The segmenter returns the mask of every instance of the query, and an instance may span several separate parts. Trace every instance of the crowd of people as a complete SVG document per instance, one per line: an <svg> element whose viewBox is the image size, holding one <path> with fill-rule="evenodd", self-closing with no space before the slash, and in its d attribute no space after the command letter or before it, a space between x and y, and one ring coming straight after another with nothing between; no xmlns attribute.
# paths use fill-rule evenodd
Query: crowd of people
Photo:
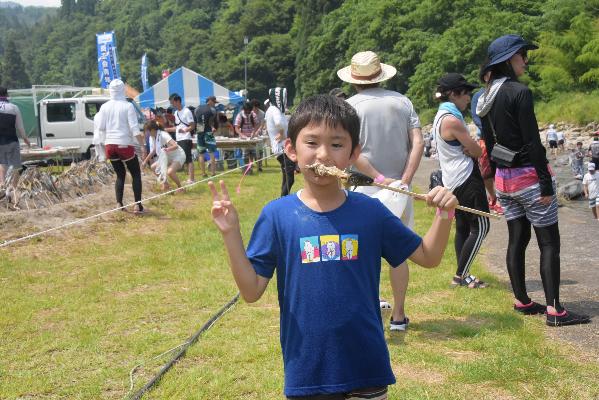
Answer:
<svg viewBox="0 0 599 400"><path fill-rule="evenodd" d="M296 163L304 176L304 187L265 206L255 225L246 250L240 231L239 218L223 180L219 189L211 182L213 220L223 237L233 276L243 298L250 303L259 300L276 270L279 296L282 350L285 374L285 395L290 399L387 399L387 386L395 382L384 337L380 308L387 308L386 302L378 298L382 257L390 264L394 304L388 327L393 331L407 330L410 322L403 309L409 274L407 260L427 268L438 266L443 256L454 216L456 220L455 246L457 267L452 285L477 290L487 286L468 271L490 227L488 218L456 211L458 203L483 211L489 211L488 192L502 204L508 229L506 263L514 295L514 311L523 315L542 314L550 327L590 323L589 317L565 309L560 300L560 247L555 178L541 141L530 89L518 80L527 68L528 52L538 47L516 35L504 35L491 43L479 75L483 87L477 94L478 100L472 105L479 120L480 140L472 139L463 117L477 85L455 72L439 77L434 96L440 103L432 130L442 174L442 184L432 188L426 196L427 204L437 207L437 213L427 233L421 238L410 229L414 216L411 201L398 210L376 200L379 187L359 187L351 192L340 186L336 177L317 174L312 167L314 163L341 169L356 169L377 183L409 189L425 148L418 115L407 96L382 88L380 84L396 75L395 68L381 62L371 50L354 54L350 65L336 72L340 80L351 84L357 93L349 98L341 89L304 99L290 118L284 154ZM545 296L543 304L528 297L525 276L525 255L533 227L541 254L539 264Z"/></svg>
<svg viewBox="0 0 599 400"><path fill-rule="evenodd" d="M395 382L385 341L381 310L390 309L389 330L406 331L411 323L404 309L409 278L408 260L429 269L440 265L455 217L456 272L449 284L466 289L483 289L488 285L469 272L490 228L490 219L455 209L458 204L487 212L501 204L508 230L506 264L514 296L513 310L523 315L543 315L549 327L588 323L590 318L565 309L560 300L560 238L555 178L540 137L530 89L518 79L526 72L528 52L538 48L517 35L505 35L491 42L479 74L480 84L469 82L461 74L452 72L439 77L432 96L440 103L427 143L422 134L420 119L409 97L380 85L396 75L395 67L382 63L374 51L355 53L349 65L337 71L338 79L351 85L357 94L349 97L339 88L303 100L287 121L285 88L271 88L266 112L259 101L246 102L233 122L216 109L217 100L213 95L193 111L183 106L181 97L174 92L170 97L171 109L159 112L140 130L134 108L125 98L123 81L113 80L109 87L111 100L103 104L94 121L94 142L116 170L116 203L122 208L126 170L132 174L136 213L143 213L141 168L149 166L168 190L168 177L181 189L177 171L187 169L187 183L194 183L193 140L194 135L202 176L208 177L204 156L208 154L210 175L216 175L217 135L250 139L265 131L282 172L281 197L263 208L246 249L240 231L238 215L224 183L209 183L213 198L212 217L222 236L234 277L242 297L250 303L259 300L277 270L282 348L285 373L285 395L291 399L387 399L387 387ZM424 152L430 152L434 142L443 182L425 195L427 204L438 209L431 226L422 238L412 231L415 215L411 196L399 209L380 201L380 187L359 186L350 191L341 187L336 177L318 175L310 166L316 163L343 169L354 169L370 177L376 183L409 190ZM13 159L17 133L23 137L18 115L6 100L6 90L0 88L0 165ZM540 252L539 264L545 298L543 302L531 299L527 292L525 258L533 228ZM599 142L596 137L586 154L592 159L583 178L584 191L596 219L599 213L599 184L595 170L599 160ZM389 263L393 305L378 296L382 257ZM551 153L556 153L566 140L550 128L547 137ZM470 107L479 138L472 139L463 115ZM304 175L304 188L291 195L296 169ZM262 156L249 148L243 153L250 167ZM582 163L585 157L580 143L574 158ZM135 148L141 149L141 166Z"/></svg>
<svg viewBox="0 0 599 400"><path fill-rule="evenodd" d="M170 107L166 109L158 108L148 113L148 122L140 129L137 120L133 118L134 108L124 97L124 83L118 79L111 82L109 88L111 100L103 105L94 118L94 142L96 154L102 159L108 159L117 173L117 180L115 186L117 205L123 209L124 174L128 168L132 176L135 204L134 213L142 213L141 194L142 187L138 156L142 156L141 168L149 168L157 177L163 191L170 190L169 178L178 186L174 193L184 192L183 186L195 183L194 159L196 154L203 178L208 178L206 163L208 158L210 176L216 176L217 162L226 162L228 169L235 169L239 166L248 165L241 172L252 174L254 162L261 172L264 149L249 148L224 151L224 159L217 160L216 155L218 151L216 137L248 139L263 137L281 165L282 179L281 197L290 193L296 171L296 164L283 153L283 144L287 136L286 89L277 87L269 90L269 98L264 102L267 112L262 111L262 103L256 99L245 102L232 124L226 112L217 110L218 101L215 96L208 96L205 103L195 107L185 107L181 98L176 92L169 96ZM182 183L177 173L185 169L188 179Z"/></svg>

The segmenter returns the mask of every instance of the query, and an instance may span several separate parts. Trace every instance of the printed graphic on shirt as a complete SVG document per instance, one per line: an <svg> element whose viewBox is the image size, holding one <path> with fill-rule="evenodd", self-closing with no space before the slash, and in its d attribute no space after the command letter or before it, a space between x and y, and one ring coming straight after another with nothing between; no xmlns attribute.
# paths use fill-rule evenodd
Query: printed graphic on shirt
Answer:
<svg viewBox="0 0 599 400"><path fill-rule="evenodd" d="M320 235L321 251L321 257L323 262L328 261L340 260L340 250L339 235Z"/></svg>
<svg viewBox="0 0 599 400"><path fill-rule="evenodd" d="M302 259L302 263L311 263L320 261L320 257L319 240L318 236L312 236L310 237L306 237L300 238L300 246Z"/></svg>
<svg viewBox="0 0 599 400"><path fill-rule="evenodd" d="M342 256L341 259L344 260L358 260L358 235L341 235Z"/></svg>

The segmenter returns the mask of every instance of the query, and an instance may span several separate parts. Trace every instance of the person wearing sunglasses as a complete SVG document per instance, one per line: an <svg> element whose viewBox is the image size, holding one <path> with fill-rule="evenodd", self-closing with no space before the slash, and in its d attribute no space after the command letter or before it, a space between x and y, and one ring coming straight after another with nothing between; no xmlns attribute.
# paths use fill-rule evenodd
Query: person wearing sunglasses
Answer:
<svg viewBox="0 0 599 400"><path fill-rule="evenodd" d="M525 315L546 314L546 323L550 326L558 326L588 323L590 317L565 310L559 300L560 274L560 236L558 224L558 209L555 178L546 158L545 149L541 142L538 126L534 111L532 91L517 79L525 74L528 63L528 51L539 48L517 35L504 35L493 41L488 48L488 58L483 65L480 76L490 73L485 91L478 100L476 112L481 119L483 127L483 138L496 170L495 180L498 197L503 207L508 228L508 241L506 262L515 299L514 310ZM525 279L525 252L531 237L531 224L534 229L540 251L540 270L545 296L546 306L535 302L528 296Z"/></svg>

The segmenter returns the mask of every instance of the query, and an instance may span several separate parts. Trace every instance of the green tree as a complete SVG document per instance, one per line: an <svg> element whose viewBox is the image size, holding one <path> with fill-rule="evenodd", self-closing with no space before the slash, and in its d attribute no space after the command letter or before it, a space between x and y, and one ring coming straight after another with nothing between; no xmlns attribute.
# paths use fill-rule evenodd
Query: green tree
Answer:
<svg viewBox="0 0 599 400"><path fill-rule="evenodd" d="M13 38L10 37L6 39L0 74L2 78L2 85L7 88L17 89L30 87L30 80L25 70L22 58L17 49L16 43Z"/></svg>
<svg viewBox="0 0 599 400"><path fill-rule="evenodd" d="M61 0L60 14L64 17L69 17L74 10L76 4L75 0Z"/></svg>

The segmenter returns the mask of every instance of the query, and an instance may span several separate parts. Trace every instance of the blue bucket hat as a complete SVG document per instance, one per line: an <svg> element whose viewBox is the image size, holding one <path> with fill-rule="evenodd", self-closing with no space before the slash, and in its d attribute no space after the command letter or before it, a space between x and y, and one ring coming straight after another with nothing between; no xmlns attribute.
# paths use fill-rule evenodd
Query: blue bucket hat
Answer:
<svg viewBox="0 0 599 400"><path fill-rule="evenodd" d="M496 39L489 45L487 52L489 61L485 67L486 70L489 67L503 62L509 59L518 51L523 48L526 50L533 50L539 47L524 40L521 36L511 34L502 36Z"/></svg>

